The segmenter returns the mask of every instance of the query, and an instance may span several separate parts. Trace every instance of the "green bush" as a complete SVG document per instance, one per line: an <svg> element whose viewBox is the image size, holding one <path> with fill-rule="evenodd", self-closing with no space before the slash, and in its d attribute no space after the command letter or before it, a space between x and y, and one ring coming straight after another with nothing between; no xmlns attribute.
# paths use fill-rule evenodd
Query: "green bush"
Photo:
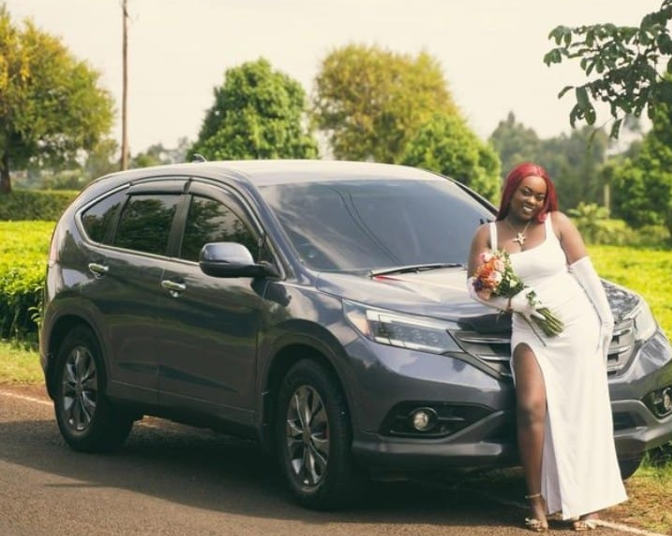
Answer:
<svg viewBox="0 0 672 536"><path fill-rule="evenodd" d="M599 245L618 246L638 248L669 249L670 245L668 230L663 225L648 225L635 230L623 220L617 219L597 219L591 220L575 217L571 217L587 245Z"/></svg>
<svg viewBox="0 0 672 536"><path fill-rule="evenodd" d="M37 221L33 222L0 222L0 338L23 338L37 331L42 300L42 296L50 236L54 226L53 222Z"/></svg>
<svg viewBox="0 0 672 536"><path fill-rule="evenodd" d="M33 220L56 221L67 207L80 192L69 190L15 190L10 193L0 195L0 221L20 221Z"/></svg>

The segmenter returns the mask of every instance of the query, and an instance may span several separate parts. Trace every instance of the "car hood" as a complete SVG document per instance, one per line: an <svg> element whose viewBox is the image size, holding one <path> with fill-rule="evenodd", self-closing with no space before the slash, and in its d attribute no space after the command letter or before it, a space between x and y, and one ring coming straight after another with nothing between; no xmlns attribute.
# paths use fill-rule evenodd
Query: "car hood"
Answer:
<svg viewBox="0 0 672 536"><path fill-rule="evenodd" d="M510 320L493 309L473 300L469 295L466 288L466 270L462 268L443 268L430 271L374 276L348 274L320 273L316 285L320 291L371 306L400 312L437 318L456 322L464 329L475 329L481 331L503 331L510 330ZM637 304L639 300L637 295L623 288L607 282L603 282L616 322L622 320Z"/></svg>

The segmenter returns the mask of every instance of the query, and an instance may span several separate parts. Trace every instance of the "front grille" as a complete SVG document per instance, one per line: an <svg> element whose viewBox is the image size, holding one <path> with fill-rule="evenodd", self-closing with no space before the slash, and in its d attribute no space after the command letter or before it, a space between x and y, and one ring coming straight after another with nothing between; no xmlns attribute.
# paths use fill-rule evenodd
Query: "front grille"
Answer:
<svg viewBox="0 0 672 536"><path fill-rule="evenodd" d="M504 376L511 376L511 372L509 362L511 354L511 347L510 334L506 333L490 334L485 334L474 331L462 331L451 332L464 350ZM616 375L628 364L633 353L635 340L633 320L627 320L620 323L615 327L607 362L607 371L610 376Z"/></svg>
<svg viewBox="0 0 672 536"><path fill-rule="evenodd" d="M452 333L455 337L462 348L468 353L474 356L502 375L511 376L509 362L511 354L510 334L483 334L472 331L458 331Z"/></svg>

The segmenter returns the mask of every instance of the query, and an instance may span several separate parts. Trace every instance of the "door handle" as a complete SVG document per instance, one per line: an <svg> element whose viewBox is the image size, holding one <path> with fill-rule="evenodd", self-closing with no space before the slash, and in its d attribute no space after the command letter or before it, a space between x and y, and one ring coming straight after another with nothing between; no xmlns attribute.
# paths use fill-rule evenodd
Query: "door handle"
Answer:
<svg viewBox="0 0 672 536"><path fill-rule="evenodd" d="M166 289L172 297L177 298L180 294L186 290L186 284L180 283L170 280L162 280L161 283L162 288Z"/></svg>
<svg viewBox="0 0 672 536"><path fill-rule="evenodd" d="M105 265L97 263L88 263L88 268L90 272L94 275L94 277L98 278L102 277L108 273L109 267Z"/></svg>

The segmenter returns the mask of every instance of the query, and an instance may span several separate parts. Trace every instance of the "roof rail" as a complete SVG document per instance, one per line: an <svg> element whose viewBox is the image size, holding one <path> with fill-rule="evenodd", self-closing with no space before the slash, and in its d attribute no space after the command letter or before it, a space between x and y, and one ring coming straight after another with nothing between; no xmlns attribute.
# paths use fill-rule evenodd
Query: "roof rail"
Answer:
<svg viewBox="0 0 672 536"><path fill-rule="evenodd" d="M207 161L204 156L200 155L202 154L194 153L191 161L192 163L201 162L205 162Z"/></svg>

